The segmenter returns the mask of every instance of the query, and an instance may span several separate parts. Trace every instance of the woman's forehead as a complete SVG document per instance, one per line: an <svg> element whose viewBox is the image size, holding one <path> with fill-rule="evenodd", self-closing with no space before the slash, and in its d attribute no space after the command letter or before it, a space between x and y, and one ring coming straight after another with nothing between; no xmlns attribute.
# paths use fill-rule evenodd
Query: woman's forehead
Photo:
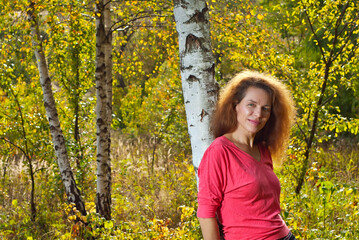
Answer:
<svg viewBox="0 0 359 240"><path fill-rule="evenodd" d="M245 93L245 94L242 100L250 101L263 104L264 105L270 105L272 101L271 102L271 97L269 93L265 90L261 88L253 87L249 87Z"/></svg>

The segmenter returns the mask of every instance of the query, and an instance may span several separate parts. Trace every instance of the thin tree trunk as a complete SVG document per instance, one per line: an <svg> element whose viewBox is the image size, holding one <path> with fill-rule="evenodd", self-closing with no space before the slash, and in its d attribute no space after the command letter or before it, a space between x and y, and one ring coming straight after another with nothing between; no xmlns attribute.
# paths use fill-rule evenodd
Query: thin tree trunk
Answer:
<svg viewBox="0 0 359 240"><path fill-rule="evenodd" d="M190 0L184 1L178 0L174 0L174 15L176 23L176 28L178 33L180 62L182 85L184 99L189 133L191 141L193 164L197 171L204 152L213 140L209 130L209 119L214 109L218 93L218 85L215 79L215 59L211 47L210 28L208 18L208 8L204 0Z"/></svg>
<svg viewBox="0 0 359 240"><path fill-rule="evenodd" d="M33 164L31 156L30 156L28 144L27 135L25 128L25 123L21 107L16 94L14 93L12 89L10 89L15 100L16 104L18 108L18 112L20 117L21 122L22 136L22 137L24 141L24 145L25 149L24 150L19 148L23 153L29 165L29 173L31 181L31 187L30 202L31 216L31 220L34 222L36 218L36 214L35 195L35 181L33 168Z"/></svg>
<svg viewBox="0 0 359 240"><path fill-rule="evenodd" d="M111 24L110 5L110 0L100 0L96 5L96 71L95 75L96 81L96 95L97 99L96 112L97 140L97 181L96 204L96 209L98 213L106 219L111 219L111 173L110 150L111 141L110 140L110 133L112 109L112 33L110 28Z"/></svg>
<svg viewBox="0 0 359 240"><path fill-rule="evenodd" d="M306 147L304 157L304 161L301 169L296 188L295 190L296 194L299 194L305 181L305 176L307 171L310 167L309 156L310 158L310 153L313 147L317 130L319 118L319 113L322 107L329 102L329 97L326 101L324 98L327 93L327 86L329 83L330 72L332 71L333 64L337 58L342 57L343 50L348 46L354 32L357 28L357 24L352 24L355 26L348 28L348 32L346 36L344 34L342 28L345 29L349 25L356 22L358 16L350 21L346 20L344 22L346 12L347 12L350 3L349 1L342 7L340 15L336 20L334 31L334 36L332 41L332 46L328 56L324 49L323 43L318 36L313 24L312 20L308 14L307 10L304 11L305 15L311 31L314 37L317 41L320 52L322 56L323 61L325 65L324 77L321 86L319 98L316 104L312 122L310 128L310 134L308 139L306 139ZM348 55L344 57L349 61L355 55ZM342 34L346 37L341 37Z"/></svg>
<svg viewBox="0 0 359 240"><path fill-rule="evenodd" d="M40 76L40 81L43 92L43 99L47 117L49 122L52 139L61 175L68 201L75 204L76 208L84 215L86 215L85 207L73 176L66 148L65 141L61 128L55 101L52 90L51 81L49 74L45 56L42 46L37 17L35 13L35 5L34 1L31 1L28 11L28 16L31 23L31 28L32 40L38 67Z"/></svg>
<svg viewBox="0 0 359 240"><path fill-rule="evenodd" d="M310 133L309 139L307 139L306 144L307 144L306 149L304 156L304 160L303 164L298 181L295 192L297 193L295 194L299 194L302 188L305 179L305 175L308 169L309 165L309 160L310 152L312 148L316 131L320 108L322 104L324 96L326 89L327 83L329 76L329 70L330 66L329 63L326 67L326 69L324 79L322 84L321 93L318 102L317 102L312 123Z"/></svg>

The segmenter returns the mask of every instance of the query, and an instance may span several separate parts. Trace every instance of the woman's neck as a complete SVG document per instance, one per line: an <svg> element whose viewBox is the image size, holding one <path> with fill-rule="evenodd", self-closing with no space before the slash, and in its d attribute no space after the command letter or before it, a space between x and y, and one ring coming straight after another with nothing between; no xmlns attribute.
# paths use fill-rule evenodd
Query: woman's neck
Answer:
<svg viewBox="0 0 359 240"><path fill-rule="evenodd" d="M249 136L239 133L235 131L230 133L224 134L225 138L226 137L231 141L237 145L243 146L247 148L252 149L253 148L255 144L254 143L255 135L249 135Z"/></svg>
<svg viewBox="0 0 359 240"><path fill-rule="evenodd" d="M231 133L224 134L225 137L241 150L252 156L252 157L258 161L260 161L261 160L260 153L258 146L254 143L254 137L252 138L241 138L232 133Z"/></svg>

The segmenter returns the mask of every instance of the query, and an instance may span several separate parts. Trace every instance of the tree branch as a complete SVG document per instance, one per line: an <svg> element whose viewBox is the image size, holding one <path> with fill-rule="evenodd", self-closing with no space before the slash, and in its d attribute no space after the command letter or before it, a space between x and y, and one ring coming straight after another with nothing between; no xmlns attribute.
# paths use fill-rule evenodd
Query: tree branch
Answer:
<svg viewBox="0 0 359 240"><path fill-rule="evenodd" d="M10 144L19 150L23 153L26 158L27 156L26 151L22 148L7 138L5 137L0 137L0 140L2 140Z"/></svg>
<svg viewBox="0 0 359 240"><path fill-rule="evenodd" d="M349 3L347 1L347 4L346 4L341 12L341 14L337 20L335 26L335 31L333 43L333 46L330 52L329 59L330 57L329 61L333 62L335 59L335 57L333 57L335 53L335 47L337 43L337 41L339 36L338 29L343 18ZM338 57L341 51L340 52L339 50L337 55ZM346 44L346 43L342 45L345 46Z"/></svg>
<svg viewBox="0 0 359 240"><path fill-rule="evenodd" d="M334 62L343 51L345 47L346 47L348 43L351 39L352 36L354 32L358 27L359 26L355 24L352 28L347 37L345 41L342 45L340 49L338 51L334 57L333 55L333 60ZM358 20L359 16L359 15L352 21L355 22ZM334 50L334 47L333 48Z"/></svg>
<svg viewBox="0 0 359 240"><path fill-rule="evenodd" d="M307 135L306 134L300 126L300 125L296 119L296 124L300 131L304 137L305 142L307 142Z"/></svg>
<svg viewBox="0 0 359 240"><path fill-rule="evenodd" d="M326 65L327 63L327 62L324 51L318 36L317 35L313 25L306 9L304 9L304 12L306 16L308 23L313 34L316 40L320 51L323 57L323 60Z"/></svg>

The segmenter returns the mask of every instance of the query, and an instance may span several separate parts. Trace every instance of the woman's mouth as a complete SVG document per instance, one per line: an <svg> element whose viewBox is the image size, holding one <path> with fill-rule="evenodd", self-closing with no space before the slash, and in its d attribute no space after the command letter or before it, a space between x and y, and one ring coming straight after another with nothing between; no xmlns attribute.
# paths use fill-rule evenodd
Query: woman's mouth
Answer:
<svg viewBox="0 0 359 240"><path fill-rule="evenodd" d="M254 125L257 126L261 123L260 122L259 120L253 120L249 119L249 122Z"/></svg>

